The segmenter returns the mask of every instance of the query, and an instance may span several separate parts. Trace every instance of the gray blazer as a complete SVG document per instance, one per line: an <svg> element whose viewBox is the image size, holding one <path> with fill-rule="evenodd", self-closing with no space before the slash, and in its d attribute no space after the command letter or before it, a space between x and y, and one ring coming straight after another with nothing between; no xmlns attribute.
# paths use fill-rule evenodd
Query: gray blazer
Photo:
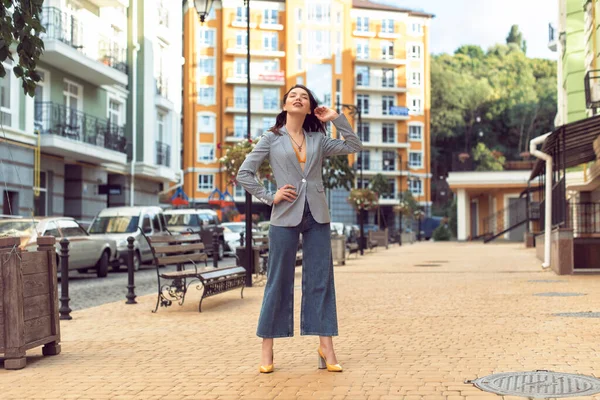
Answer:
<svg viewBox="0 0 600 400"><path fill-rule="evenodd" d="M298 161L285 127L281 128L282 136L269 132L264 133L259 142L240 167L236 180L249 192L265 204L273 205L270 222L274 226L290 227L299 225L303 216L305 201L308 201L313 218L319 223L329 223L330 219L322 178L322 166L325 157L355 153L362 150L362 143L352 129L343 113L332 122L345 140L331 138L319 132L305 132L307 157L304 172ZM273 204L274 194L268 191L256 177L256 171L267 156L272 169L278 189L289 183L295 187L298 195L294 203L284 200L277 204Z"/></svg>

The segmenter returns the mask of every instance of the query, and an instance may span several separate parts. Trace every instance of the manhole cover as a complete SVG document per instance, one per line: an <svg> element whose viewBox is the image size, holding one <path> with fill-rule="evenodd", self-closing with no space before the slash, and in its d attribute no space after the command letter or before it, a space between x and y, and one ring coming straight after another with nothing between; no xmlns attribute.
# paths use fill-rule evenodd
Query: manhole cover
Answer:
<svg viewBox="0 0 600 400"><path fill-rule="evenodd" d="M563 280L559 280L543 279L539 279L537 280L530 280L527 282L542 283L550 283L563 282L567 282Z"/></svg>
<svg viewBox="0 0 600 400"><path fill-rule="evenodd" d="M438 264L434 264L431 263L427 264L416 264L413 266L418 267L438 267L442 265Z"/></svg>
<svg viewBox="0 0 600 400"><path fill-rule="evenodd" d="M588 396L600 392L600 380L588 376L547 371L534 371L532 372L516 372L493 374L470 382L481 390L502 395L510 395L534 398L556 398L567 397Z"/></svg>
<svg viewBox="0 0 600 400"><path fill-rule="evenodd" d="M425 261L428 263L448 263L448 261L444 260L433 260L429 261Z"/></svg>
<svg viewBox="0 0 600 400"><path fill-rule="evenodd" d="M593 312L589 311L591 312L576 312L556 313L552 314L553 316L566 317L590 318L600 318L600 312Z"/></svg>
<svg viewBox="0 0 600 400"><path fill-rule="evenodd" d="M545 293L538 293L534 294L534 296L553 297L564 297L583 296L587 294L582 293L572 293L566 292L562 293L558 292L547 292Z"/></svg>

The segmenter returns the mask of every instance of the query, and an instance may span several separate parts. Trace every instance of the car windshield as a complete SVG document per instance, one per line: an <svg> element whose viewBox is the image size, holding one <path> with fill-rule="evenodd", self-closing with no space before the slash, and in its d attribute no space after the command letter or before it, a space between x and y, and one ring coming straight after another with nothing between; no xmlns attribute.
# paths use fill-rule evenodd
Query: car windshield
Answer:
<svg viewBox="0 0 600 400"><path fill-rule="evenodd" d="M31 218L27 220L10 220L0 221L0 236L31 236L34 227ZM36 225L39 221L35 221Z"/></svg>
<svg viewBox="0 0 600 400"><path fill-rule="evenodd" d="M223 225L225 226L231 230L232 232L239 233L243 231L245 231L245 225L243 224L236 225L238 224L234 225Z"/></svg>
<svg viewBox="0 0 600 400"><path fill-rule="evenodd" d="M193 214L175 214L171 215L165 215L167 222L167 226L199 226L198 219L197 215Z"/></svg>
<svg viewBox="0 0 600 400"><path fill-rule="evenodd" d="M108 217L97 217L89 229L89 233L93 234L108 233L132 233L136 231L138 226L139 216L112 216Z"/></svg>

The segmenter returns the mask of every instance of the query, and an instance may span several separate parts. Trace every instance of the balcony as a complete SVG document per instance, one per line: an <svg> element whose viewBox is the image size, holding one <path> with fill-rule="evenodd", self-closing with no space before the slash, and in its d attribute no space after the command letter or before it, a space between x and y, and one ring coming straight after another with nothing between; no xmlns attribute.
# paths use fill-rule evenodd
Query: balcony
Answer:
<svg viewBox="0 0 600 400"><path fill-rule="evenodd" d="M55 7L44 7L42 11L41 22L47 32L40 34L44 42L45 50L42 54L41 60L51 65L98 86L115 84L128 85L128 67L126 61L126 47L119 44L116 37L108 37L100 34L96 26L85 26L74 16L66 13Z"/></svg>
<svg viewBox="0 0 600 400"><path fill-rule="evenodd" d="M239 16L235 13L230 13L230 22L232 27L239 28L247 28L247 23L248 25L247 19L245 15ZM250 28L254 30L257 26L257 22L252 21L252 17L250 23Z"/></svg>
<svg viewBox="0 0 600 400"><path fill-rule="evenodd" d="M389 121L410 120L409 110L407 107L395 106L371 105L370 106L361 108L361 116L362 120L391 120Z"/></svg>
<svg viewBox="0 0 600 400"><path fill-rule="evenodd" d="M284 43L279 43L274 46L270 45L265 47L265 42L261 40L251 40L250 45L250 52L251 56L268 57L285 57L285 48ZM227 41L225 54L230 55L241 55L245 56L247 53L246 39L244 38L242 44L236 39L231 39Z"/></svg>
<svg viewBox="0 0 600 400"><path fill-rule="evenodd" d="M552 51L557 51L557 43L556 30L550 22L548 26L549 30L549 37L548 48Z"/></svg>
<svg viewBox="0 0 600 400"><path fill-rule="evenodd" d="M160 141L156 141L156 164L170 168L170 161L171 149L170 145L164 143Z"/></svg>
<svg viewBox="0 0 600 400"><path fill-rule="evenodd" d="M363 165L363 175L372 175L381 174L385 176L394 176L407 175L405 170L403 175L402 171L398 170L398 166L395 159L375 159L371 160L365 160L365 163ZM356 164L357 170L357 177L360 173L361 161L359 157Z"/></svg>
<svg viewBox="0 0 600 400"><path fill-rule="evenodd" d="M384 76L380 74L358 74L356 78L355 89L358 92L367 92L371 91L397 93L403 93L407 92L407 88L398 82L398 77L394 76Z"/></svg>
<svg viewBox="0 0 600 400"><path fill-rule="evenodd" d="M407 63L405 51L398 51L394 52L394 49L384 51L380 48L374 48L372 49L363 49L363 51L357 52L355 60L356 64L386 65L390 65L395 66L404 65Z"/></svg>
<svg viewBox="0 0 600 400"><path fill-rule="evenodd" d="M247 128L243 125L242 127L226 128L225 133L226 136L225 139L226 142L237 142L247 138ZM252 138L260 137L265 131L264 129L252 128L251 131Z"/></svg>
<svg viewBox="0 0 600 400"><path fill-rule="evenodd" d="M283 70L273 71L263 70L259 72L253 71L258 68L251 68L251 85L270 86L285 86L285 74ZM227 70L225 82L228 84L247 84L247 73L242 74L236 73L234 67Z"/></svg>
<svg viewBox="0 0 600 400"><path fill-rule="evenodd" d="M273 98L274 99L264 98L251 98L251 114L277 115L282 111L279 103L279 99ZM243 97L230 97L226 99L226 104L225 113L247 113L247 97Z"/></svg>
<svg viewBox="0 0 600 400"><path fill-rule="evenodd" d="M36 102L35 107L35 117L34 124L35 130L41 134L41 146L45 152L67 158L100 164L105 163L127 164L127 140L124 135L124 127L115 125L108 120L102 119L62 105L50 102Z"/></svg>
<svg viewBox="0 0 600 400"><path fill-rule="evenodd" d="M389 140L385 141L383 139L384 136L382 130L370 130L369 135L360 135L368 140L362 140L363 146L365 148L376 148L391 149L410 148L410 144L408 141L408 134L399 134L396 132L391 134L394 141Z"/></svg>

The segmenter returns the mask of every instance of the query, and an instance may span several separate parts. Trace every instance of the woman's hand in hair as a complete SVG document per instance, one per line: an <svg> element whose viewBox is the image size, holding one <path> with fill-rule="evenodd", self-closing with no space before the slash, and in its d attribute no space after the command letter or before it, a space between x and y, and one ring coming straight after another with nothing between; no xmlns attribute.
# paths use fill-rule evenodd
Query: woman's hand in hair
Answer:
<svg viewBox="0 0 600 400"><path fill-rule="evenodd" d="M291 202L295 201L297 197L297 195L295 187L289 184L287 184L280 188L279 188L275 194L273 204L277 204L284 200Z"/></svg>
<svg viewBox="0 0 600 400"><path fill-rule="evenodd" d="M324 106L320 106L316 108L315 107L314 113L317 118L323 123L331 121L335 119L340 115L335 111L334 110Z"/></svg>

